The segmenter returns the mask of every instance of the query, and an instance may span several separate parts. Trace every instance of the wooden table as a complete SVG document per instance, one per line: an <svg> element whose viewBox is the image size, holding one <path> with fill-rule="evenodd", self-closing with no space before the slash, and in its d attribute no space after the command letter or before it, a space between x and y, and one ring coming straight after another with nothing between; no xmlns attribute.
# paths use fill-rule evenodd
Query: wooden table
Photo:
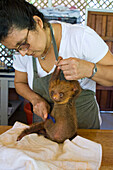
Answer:
<svg viewBox="0 0 113 170"><path fill-rule="evenodd" d="M78 131L78 135L82 136L83 137L91 140L101 144L102 146L102 162L100 170L113 170L113 130L103 130L87 129L79 129ZM1 134L7 130L11 128L11 126L0 126L0 134Z"/></svg>

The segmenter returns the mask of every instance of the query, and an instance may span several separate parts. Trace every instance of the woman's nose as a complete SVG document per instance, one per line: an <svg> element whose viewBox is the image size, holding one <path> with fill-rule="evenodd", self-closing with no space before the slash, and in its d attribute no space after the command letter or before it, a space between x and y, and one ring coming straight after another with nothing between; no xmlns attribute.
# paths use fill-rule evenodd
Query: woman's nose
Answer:
<svg viewBox="0 0 113 170"><path fill-rule="evenodd" d="M23 56L25 56L27 54L27 50L25 51L23 51L19 50L19 53Z"/></svg>

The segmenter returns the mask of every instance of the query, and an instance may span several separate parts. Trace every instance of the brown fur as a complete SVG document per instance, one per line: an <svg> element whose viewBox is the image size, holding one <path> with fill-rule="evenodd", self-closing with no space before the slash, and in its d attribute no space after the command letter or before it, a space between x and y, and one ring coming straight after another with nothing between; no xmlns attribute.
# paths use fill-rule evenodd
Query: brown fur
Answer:
<svg viewBox="0 0 113 170"><path fill-rule="evenodd" d="M51 113L51 116L55 119L55 123L51 120L53 119L48 119L44 122L36 123L32 124L29 128L27 128L24 130L22 132L18 137L17 140L21 140L24 136L33 133L37 133L43 135L49 139L53 141L55 141L59 143L63 142L67 139L71 139L75 136L77 135L77 120L76 116L75 99L80 94L81 90L81 88L78 82L79 81L71 81L59 80L59 77L60 71L56 66L56 68L53 74L52 75L49 86L49 92L50 96L54 103L54 105L53 109Z"/></svg>

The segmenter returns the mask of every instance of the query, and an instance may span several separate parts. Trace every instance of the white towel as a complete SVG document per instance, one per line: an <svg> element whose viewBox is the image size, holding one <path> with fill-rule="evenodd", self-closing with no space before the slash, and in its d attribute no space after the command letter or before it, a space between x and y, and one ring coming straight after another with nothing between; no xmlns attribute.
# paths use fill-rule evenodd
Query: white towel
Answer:
<svg viewBox="0 0 113 170"><path fill-rule="evenodd" d="M0 170L98 170L101 164L102 154L102 148L100 144L94 142L79 136L76 136L72 141L68 140L65 140L63 144L57 144L57 143L47 139L42 136L38 136L37 134L31 134L26 136L19 141L16 141L17 137L24 128L28 127L28 126L19 122L16 122L12 128L4 133L0 135Z"/></svg>

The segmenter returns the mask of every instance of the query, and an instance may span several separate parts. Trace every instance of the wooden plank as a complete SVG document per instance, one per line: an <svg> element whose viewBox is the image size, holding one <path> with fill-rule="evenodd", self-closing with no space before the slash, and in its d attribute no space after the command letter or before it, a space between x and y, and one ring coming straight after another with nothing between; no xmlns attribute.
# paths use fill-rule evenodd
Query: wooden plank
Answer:
<svg viewBox="0 0 113 170"><path fill-rule="evenodd" d="M105 86L104 86L97 84L96 87L97 90L113 90L113 86L107 86L109 87Z"/></svg>
<svg viewBox="0 0 113 170"><path fill-rule="evenodd" d="M91 15L91 22L92 20L91 24L91 28L95 30L96 28L96 16L95 15Z"/></svg>
<svg viewBox="0 0 113 170"><path fill-rule="evenodd" d="M107 17L102 15L102 35L101 33L102 37L105 37L106 35L106 27L107 21Z"/></svg>
<svg viewBox="0 0 113 170"><path fill-rule="evenodd" d="M113 16L112 18L112 38L113 36ZM111 47L112 45L111 49L112 54L113 52L113 40L112 42L112 43Z"/></svg>
<svg viewBox="0 0 113 170"><path fill-rule="evenodd" d="M113 106L113 91L110 91L111 100L110 101L110 107L112 110Z"/></svg>
<svg viewBox="0 0 113 170"><path fill-rule="evenodd" d="M111 51L113 54L113 41L112 43Z"/></svg>
<svg viewBox="0 0 113 170"><path fill-rule="evenodd" d="M113 42L113 37L107 36L101 36L101 37L104 41L108 41Z"/></svg>
<svg viewBox="0 0 113 170"><path fill-rule="evenodd" d="M97 15L109 16L113 16L113 13L111 12L102 12L92 11L87 12L91 15L93 14L94 16L94 14Z"/></svg>
<svg viewBox="0 0 113 170"><path fill-rule="evenodd" d="M106 104L106 108L109 109L111 108L110 104L111 98L111 90L109 91L107 91L107 97Z"/></svg>
<svg viewBox="0 0 113 170"><path fill-rule="evenodd" d="M91 27L92 19L91 20L92 16L93 15L88 14L88 17L87 24L90 28Z"/></svg>
<svg viewBox="0 0 113 170"><path fill-rule="evenodd" d="M106 41L106 43L108 46L111 51L112 46L111 42Z"/></svg>
<svg viewBox="0 0 113 170"><path fill-rule="evenodd" d="M106 110L104 109L108 107L106 107L107 95L107 91L106 90L102 90L101 93L100 107L101 110Z"/></svg>
<svg viewBox="0 0 113 170"><path fill-rule="evenodd" d="M102 15L96 15L96 26L95 30L101 37L102 33Z"/></svg>
<svg viewBox="0 0 113 170"><path fill-rule="evenodd" d="M107 29L106 36L111 37L113 38L112 35L113 37L113 23L112 25L113 21L112 23L113 17L113 16L107 16ZM112 42L108 42L107 44L108 44L110 51L112 48Z"/></svg>
<svg viewBox="0 0 113 170"><path fill-rule="evenodd" d="M107 16L107 36L112 37L113 35L113 16Z"/></svg>

